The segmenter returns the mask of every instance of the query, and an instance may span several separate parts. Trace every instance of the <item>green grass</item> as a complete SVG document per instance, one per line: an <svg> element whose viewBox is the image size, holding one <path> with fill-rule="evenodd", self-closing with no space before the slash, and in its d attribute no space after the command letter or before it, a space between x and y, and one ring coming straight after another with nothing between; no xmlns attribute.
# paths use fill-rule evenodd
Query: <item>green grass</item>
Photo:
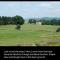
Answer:
<svg viewBox="0 0 60 60"><path fill-rule="evenodd" d="M20 45L27 44L39 44L41 46L46 46L44 45L51 46L60 46L60 32L56 32L56 30L59 26L46 25L42 25L36 24L37 25L33 24L25 24L21 26L21 30L16 30L15 27L17 26L13 25L4 25L0 26L0 46L16 46L20 44ZM55 42L55 41L59 41L57 42ZM52 41L53 41L54 41L53 43Z"/></svg>

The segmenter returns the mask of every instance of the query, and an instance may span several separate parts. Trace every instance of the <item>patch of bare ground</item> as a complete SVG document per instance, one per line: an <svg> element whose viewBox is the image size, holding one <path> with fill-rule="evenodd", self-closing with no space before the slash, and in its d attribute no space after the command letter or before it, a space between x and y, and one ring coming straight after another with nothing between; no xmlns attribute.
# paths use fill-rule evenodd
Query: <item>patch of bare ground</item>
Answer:
<svg viewBox="0 0 60 60"><path fill-rule="evenodd" d="M48 41L35 44L37 46L57 46L55 45L60 43L60 40L48 40Z"/></svg>
<svg viewBox="0 0 60 60"><path fill-rule="evenodd" d="M47 32L51 32L53 31L45 30L35 30L38 32L43 31Z"/></svg>
<svg viewBox="0 0 60 60"><path fill-rule="evenodd" d="M60 40L48 40L47 44L50 46L52 46L50 45L57 46L55 45L60 43Z"/></svg>
<svg viewBox="0 0 60 60"><path fill-rule="evenodd" d="M34 44L37 46L47 46L47 43L45 42L38 44Z"/></svg>
<svg viewBox="0 0 60 60"><path fill-rule="evenodd" d="M26 43L24 44L17 44L17 46L37 46L34 44Z"/></svg>

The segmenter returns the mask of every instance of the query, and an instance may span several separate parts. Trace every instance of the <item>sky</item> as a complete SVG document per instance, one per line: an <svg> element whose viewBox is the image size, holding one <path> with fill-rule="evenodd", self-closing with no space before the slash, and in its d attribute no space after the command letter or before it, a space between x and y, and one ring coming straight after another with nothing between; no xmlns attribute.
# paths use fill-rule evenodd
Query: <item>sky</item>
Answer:
<svg viewBox="0 0 60 60"><path fill-rule="evenodd" d="M0 16L14 16L19 15L23 17L24 18L34 18L47 17L60 17L60 1L0 1Z"/></svg>

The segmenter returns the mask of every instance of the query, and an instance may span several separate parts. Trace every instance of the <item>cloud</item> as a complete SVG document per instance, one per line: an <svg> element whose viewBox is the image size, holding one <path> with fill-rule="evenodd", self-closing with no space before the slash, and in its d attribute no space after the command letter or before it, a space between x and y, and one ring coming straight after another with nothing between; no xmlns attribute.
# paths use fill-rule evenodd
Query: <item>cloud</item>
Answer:
<svg viewBox="0 0 60 60"><path fill-rule="evenodd" d="M35 17L33 16L37 17L40 16L38 17L43 16L60 16L60 12L59 14L60 10L60 1L59 3L55 2L0 2L0 9L1 7L0 11L0 15L7 15L8 17L8 15L12 16L18 14L16 15L20 15L24 17Z"/></svg>
<svg viewBox="0 0 60 60"><path fill-rule="evenodd" d="M41 3L40 6L43 7L48 8L52 8L52 4L46 3Z"/></svg>

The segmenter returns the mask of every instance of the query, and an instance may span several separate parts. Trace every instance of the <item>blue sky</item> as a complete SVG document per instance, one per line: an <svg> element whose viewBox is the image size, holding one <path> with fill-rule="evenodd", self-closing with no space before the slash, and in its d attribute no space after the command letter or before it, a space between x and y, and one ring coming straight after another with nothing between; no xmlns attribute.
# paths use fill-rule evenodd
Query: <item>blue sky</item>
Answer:
<svg viewBox="0 0 60 60"><path fill-rule="evenodd" d="M19 15L23 17L24 18L33 18L36 17L34 18L47 17L60 17L60 1L0 1L0 16L12 16Z"/></svg>

